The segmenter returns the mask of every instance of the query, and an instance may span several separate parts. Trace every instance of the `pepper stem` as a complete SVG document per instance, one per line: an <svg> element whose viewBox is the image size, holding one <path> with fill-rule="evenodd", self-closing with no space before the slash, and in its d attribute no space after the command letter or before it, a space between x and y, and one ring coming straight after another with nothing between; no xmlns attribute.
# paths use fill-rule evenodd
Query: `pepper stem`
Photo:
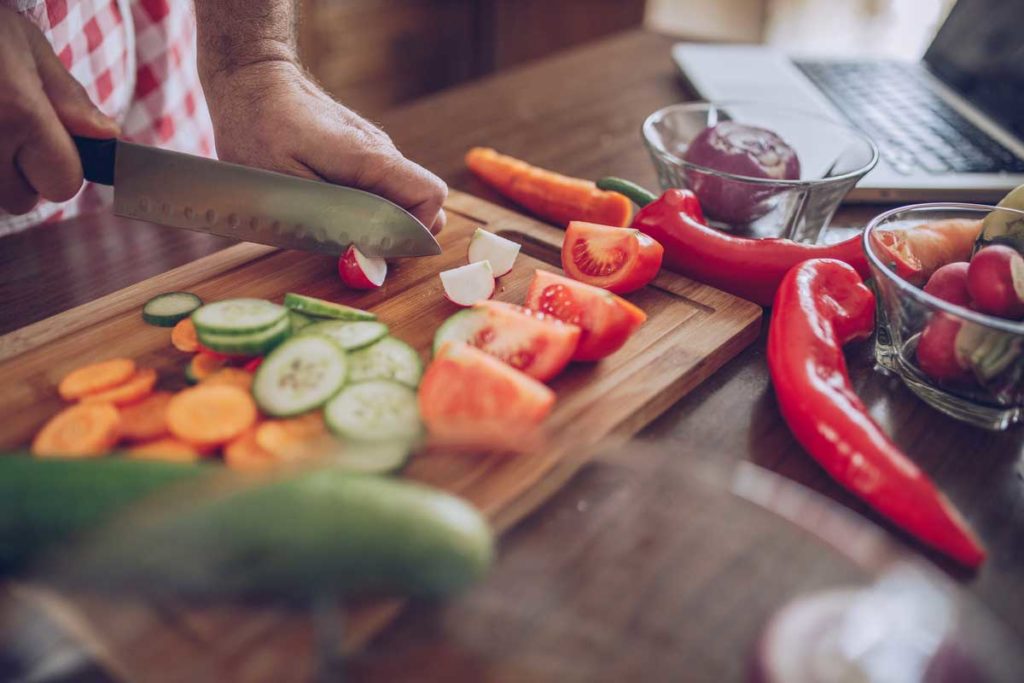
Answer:
<svg viewBox="0 0 1024 683"><path fill-rule="evenodd" d="M596 185L599 189L616 192L624 195L640 207L644 207L657 199L656 195L640 185L624 179L615 177L606 177L597 181Z"/></svg>

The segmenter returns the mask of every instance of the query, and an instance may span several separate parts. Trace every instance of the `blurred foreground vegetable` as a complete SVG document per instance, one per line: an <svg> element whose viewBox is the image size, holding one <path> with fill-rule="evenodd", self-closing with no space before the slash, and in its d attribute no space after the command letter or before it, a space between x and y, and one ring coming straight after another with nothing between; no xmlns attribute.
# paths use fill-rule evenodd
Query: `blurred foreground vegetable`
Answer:
<svg viewBox="0 0 1024 683"><path fill-rule="evenodd" d="M841 347L848 341L869 337L874 326L875 296L852 267L836 260L816 259L799 264L786 275L776 297L770 325L767 348L769 369L781 412L796 439L835 480L920 541L972 568L984 562L986 552L954 507L919 468L882 432L852 389Z"/></svg>
<svg viewBox="0 0 1024 683"><path fill-rule="evenodd" d="M210 467L112 459L88 462L0 456L0 568L5 574L25 569L45 551L60 549L46 566L58 579L91 587L165 592L189 597L306 599L322 593L337 595L376 593L435 597L453 593L482 576L491 564L493 540L486 522L473 507L454 496L410 482L327 469L298 473L288 478L252 482ZM148 497L172 483L190 483L184 492L173 487L154 499Z"/></svg>

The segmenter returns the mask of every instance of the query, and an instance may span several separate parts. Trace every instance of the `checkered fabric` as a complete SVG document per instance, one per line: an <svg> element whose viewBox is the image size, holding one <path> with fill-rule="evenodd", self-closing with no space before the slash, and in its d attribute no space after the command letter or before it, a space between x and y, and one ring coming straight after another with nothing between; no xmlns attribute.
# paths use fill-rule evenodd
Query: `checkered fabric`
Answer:
<svg viewBox="0 0 1024 683"><path fill-rule="evenodd" d="M85 88L95 105L122 124L123 139L206 156L214 155L212 127L197 72L194 17L188 0L0 0L0 5L16 10L39 27L66 68ZM42 222L60 219L109 205L112 195L111 189L88 183L74 199L61 204L42 202L30 215L12 216L0 212L0 236Z"/></svg>

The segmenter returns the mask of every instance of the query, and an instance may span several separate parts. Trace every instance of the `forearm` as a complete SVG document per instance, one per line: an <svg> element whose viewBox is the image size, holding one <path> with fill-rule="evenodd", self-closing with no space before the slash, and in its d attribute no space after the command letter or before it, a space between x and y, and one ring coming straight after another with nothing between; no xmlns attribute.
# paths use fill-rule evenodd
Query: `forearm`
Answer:
<svg viewBox="0 0 1024 683"><path fill-rule="evenodd" d="M298 63L296 39L297 10L295 0L195 0L198 32L197 40L199 74L207 87L218 75L230 75L241 68L260 62L275 61Z"/></svg>

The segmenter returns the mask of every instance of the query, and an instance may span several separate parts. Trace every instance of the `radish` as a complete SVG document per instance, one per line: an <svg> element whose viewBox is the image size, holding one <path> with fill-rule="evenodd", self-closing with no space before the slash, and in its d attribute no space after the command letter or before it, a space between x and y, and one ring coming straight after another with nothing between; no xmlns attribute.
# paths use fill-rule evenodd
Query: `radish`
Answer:
<svg viewBox="0 0 1024 683"><path fill-rule="evenodd" d="M489 262L493 272L493 277L500 277L511 271L520 249L521 245L511 240L499 236L483 229L477 228L470 242L468 250L468 259L470 263L485 261Z"/></svg>
<svg viewBox="0 0 1024 683"><path fill-rule="evenodd" d="M1014 319L1024 318L1024 258L1013 248L1003 245L993 245L980 250L974 255L969 267L967 285L972 299L978 310L991 315Z"/></svg>
<svg viewBox="0 0 1024 683"><path fill-rule="evenodd" d="M339 276L344 284L349 288L363 290L376 288L381 286L386 278L387 270L386 261L382 258L366 257L352 244L339 260L338 265Z"/></svg>
<svg viewBox="0 0 1024 683"><path fill-rule="evenodd" d="M924 288L924 291L947 302L962 306L968 306L971 300L967 284L969 263L965 262L954 262L941 267L932 274Z"/></svg>
<svg viewBox="0 0 1024 683"><path fill-rule="evenodd" d="M476 303L491 298L495 288L495 281L490 263L486 261L479 261L468 265L441 272L440 277L444 289L445 295L451 302L461 306L470 306Z"/></svg>

